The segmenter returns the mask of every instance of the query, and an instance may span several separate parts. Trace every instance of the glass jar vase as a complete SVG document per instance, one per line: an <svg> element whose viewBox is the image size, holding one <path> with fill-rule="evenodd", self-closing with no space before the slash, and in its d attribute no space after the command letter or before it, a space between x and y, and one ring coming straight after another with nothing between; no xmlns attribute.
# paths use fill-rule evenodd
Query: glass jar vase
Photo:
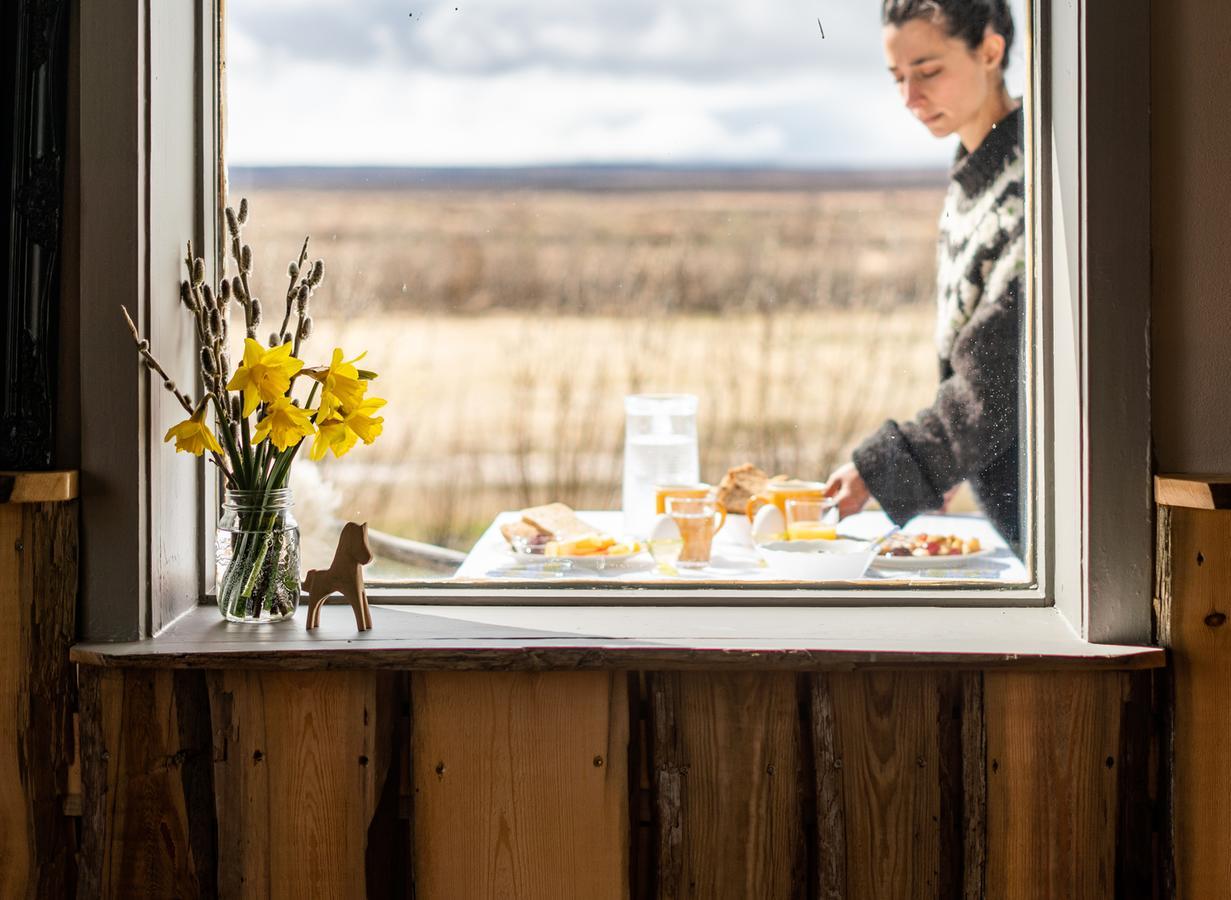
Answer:
<svg viewBox="0 0 1231 900"><path fill-rule="evenodd" d="M277 622L294 616L300 596L300 576L299 529L292 513L292 491L288 488L267 491L226 490L216 532L216 591L219 610L227 621L243 623Z"/></svg>

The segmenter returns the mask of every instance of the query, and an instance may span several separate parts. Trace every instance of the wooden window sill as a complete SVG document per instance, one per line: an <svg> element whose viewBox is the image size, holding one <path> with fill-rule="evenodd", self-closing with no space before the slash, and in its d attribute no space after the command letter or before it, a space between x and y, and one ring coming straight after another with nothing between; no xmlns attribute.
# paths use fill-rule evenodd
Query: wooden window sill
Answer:
<svg viewBox="0 0 1231 900"><path fill-rule="evenodd" d="M1166 665L1162 648L1090 644L1078 638L1053 608L829 608L825 609L724 607L693 611L659 607L500 607L372 606L373 630L357 633L349 606L324 607L319 629L307 632L303 606L292 622L244 627L223 622L214 606L198 606L153 639L124 643L82 643L72 648L71 659L78 664L117 667L176 668L499 670L660 669L833 670L927 668L967 669L1010 668L1037 670L1147 669Z"/></svg>

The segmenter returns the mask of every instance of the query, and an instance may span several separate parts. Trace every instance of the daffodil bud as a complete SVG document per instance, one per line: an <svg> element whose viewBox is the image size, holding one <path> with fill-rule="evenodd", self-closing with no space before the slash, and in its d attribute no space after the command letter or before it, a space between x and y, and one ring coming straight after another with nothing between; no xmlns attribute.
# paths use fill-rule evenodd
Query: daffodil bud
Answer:
<svg viewBox="0 0 1231 900"><path fill-rule="evenodd" d="M295 261L291 261L288 266L288 277L293 280L297 278L299 274L299 269L298 265Z"/></svg>
<svg viewBox="0 0 1231 900"><path fill-rule="evenodd" d="M241 247L240 264L240 269L242 273L247 274L251 272L252 262L252 254L251 247L246 244Z"/></svg>
<svg viewBox="0 0 1231 900"><path fill-rule="evenodd" d="M299 333L300 340L306 340L311 336L313 321L310 316L304 318L300 324Z"/></svg>
<svg viewBox="0 0 1231 900"><path fill-rule="evenodd" d="M230 206L225 209L225 217L230 235L236 239L239 235L239 222L234 211Z"/></svg>
<svg viewBox="0 0 1231 900"><path fill-rule="evenodd" d="M192 278L193 286L199 286L204 282L205 274L204 259L198 258L193 262L192 273Z"/></svg>
<svg viewBox="0 0 1231 900"><path fill-rule="evenodd" d="M248 216L248 202L246 198L241 198L238 214L238 221L241 225L247 222Z"/></svg>
<svg viewBox="0 0 1231 900"><path fill-rule="evenodd" d="M323 278L324 266L323 260L317 259L314 264L308 280L313 287L319 285Z"/></svg>

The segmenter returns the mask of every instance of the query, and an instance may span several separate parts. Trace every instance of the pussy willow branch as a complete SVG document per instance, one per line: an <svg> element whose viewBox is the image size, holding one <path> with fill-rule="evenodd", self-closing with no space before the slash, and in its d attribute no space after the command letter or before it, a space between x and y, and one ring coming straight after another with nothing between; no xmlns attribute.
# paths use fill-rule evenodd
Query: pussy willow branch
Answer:
<svg viewBox="0 0 1231 900"><path fill-rule="evenodd" d="M226 388L226 374L221 363L225 328L222 324L222 305L217 292L213 298L213 305L207 303L202 286L195 277L195 267L199 262L203 269L204 262L194 257L192 243L188 241L185 261L189 276L187 282L189 304L196 323L199 342L210 358L212 371L202 371L202 376L207 388L219 399L218 406L220 429L229 426L231 420ZM210 321L211 313L217 313L220 325L219 333L215 334Z"/></svg>
<svg viewBox="0 0 1231 900"><path fill-rule="evenodd" d="M141 337L126 307L120 305L125 320L130 330L140 356L145 365L163 379L164 387L172 393L190 415L196 412L191 400L187 395L180 391L173 380L149 350L149 342Z"/></svg>
<svg viewBox="0 0 1231 900"><path fill-rule="evenodd" d="M279 335L285 334L298 293L300 283L306 282L306 277L299 281L303 274L303 269L307 259L307 252L310 236L306 236L295 267L295 275L288 275L289 282L285 302L285 314L279 329Z"/></svg>

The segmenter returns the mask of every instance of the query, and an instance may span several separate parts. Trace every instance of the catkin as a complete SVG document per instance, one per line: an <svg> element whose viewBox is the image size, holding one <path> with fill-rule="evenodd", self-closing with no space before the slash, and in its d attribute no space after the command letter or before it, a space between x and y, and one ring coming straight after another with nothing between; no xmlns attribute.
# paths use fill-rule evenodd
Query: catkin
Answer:
<svg viewBox="0 0 1231 900"><path fill-rule="evenodd" d="M248 202L246 198L241 198L238 214L238 221L240 225L245 224L248 218Z"/></svg>
<svg viewBox="0 0 1231 900"><path fill-rule="evenodd" d="M239 224L235 212L231 207L226 207L225 212L226 222L231 236L236 239L239 235Z"/></svg>

